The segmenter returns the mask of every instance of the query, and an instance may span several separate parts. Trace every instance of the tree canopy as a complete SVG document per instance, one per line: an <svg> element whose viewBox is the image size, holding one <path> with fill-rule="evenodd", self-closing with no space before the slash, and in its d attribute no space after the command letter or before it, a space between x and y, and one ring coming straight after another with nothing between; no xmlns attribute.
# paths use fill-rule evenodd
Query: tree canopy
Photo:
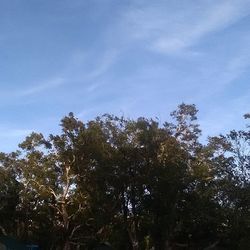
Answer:
<svg viewBox="0 0 250 250"><path fill-rule="evenodd" d="M197 110L195 105L181 104L171 115L172 121L161 124L158 120L141 117L135 120L106 114L85 123L79 120L71 113L61 120L61 134L46 137L39 133L32 133L19 146L19 150L10 154L0 153L0 230L3 235L11 236L23 241L36 243L43 249L97 249L106 248L128 250L200 249L250 249L250 136L249 125L245 130L237 131L233 130L227 134L208 138L207 143L200 143L201 130L197 121ZM248 119L250 115L246 114L244 118Z"/></svg>

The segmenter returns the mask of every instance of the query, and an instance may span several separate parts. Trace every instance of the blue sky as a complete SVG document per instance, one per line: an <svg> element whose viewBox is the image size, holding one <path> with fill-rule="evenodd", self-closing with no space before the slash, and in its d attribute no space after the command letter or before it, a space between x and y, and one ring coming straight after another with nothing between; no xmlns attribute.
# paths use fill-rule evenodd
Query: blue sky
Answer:
<svg viewBox="0 0 250 250"><path fill-rule="evenodd" d="M181 102L195 103L199 109L199 118L204 136L217 134L235 128L244 128L243 114L250 111L250 77L249 73L250 63L250 0L153 0L10 0L0 0L0 106L1 110L0 125L0 151L16 150L18 144L32 131L42 132L46 134L58 132L60 119L71 111L82 120L86 121L106 112L134 118L138 116L157 117L162 121L167 120L171 111Z"/></svg>

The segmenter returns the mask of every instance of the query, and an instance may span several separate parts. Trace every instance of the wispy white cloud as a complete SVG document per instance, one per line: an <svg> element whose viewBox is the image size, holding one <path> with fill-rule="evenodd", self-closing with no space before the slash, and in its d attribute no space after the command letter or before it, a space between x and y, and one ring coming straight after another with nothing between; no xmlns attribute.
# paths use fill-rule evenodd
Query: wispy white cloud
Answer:
<svg viewBox="0 0 250 250"><path fill-rule="evenodd" d="M65 78L61 78L57 77L58 78L52 78L42 81L26 84L21 87L16 87L13 89L10 87L6 88L2 88L0 93L1 103L3 105L5 105L9 103L19 103L19 102L24 100L28 101L33 100L34 102L34 97L36 97L42 95L47 94L54 89L56 89L62 85L67 83Z"/></svg>
<svg viewBox="0 0 250 250"><path fill-rule="evenodd" d="M196 1L192 3L188 0L185 5L182 1L179 5L184 4L183 8L177 5L172 6L165 1L156 1L148 7L146 4L136 8L131 8L124 16L123 25L127 27L127 34L130 39L136 39L141 41L146 46L157 52L168 53L175 53L182 52L192 46L197 44L201 39L209 34L226 28L240 20L250 13L250 0L226 0L224 1Z"/></svg>
<svg viewBox="0 0 250 250"><path fill-rule="evenodd" d="M65 94L66 90L70 91L70 85L75 84L75 87L79 89L79 91L85 91L89 93L92 93L100 87L103 83L103 81L100 81L100 77L106 74L112 67L115 63L118 56L118 52L113 49L102 51L98 56L90 53L84 53L81 51L76 52L78 53L73 53L71 60L69 60L68 66L61 73L62 77L53 77L35 82L22 85L22 88L15 87L12 91L10 88L2 89L0 94L2 102L7 102L5 103L13 102L13 98L15 98L15 102L18 102L23 99L29 97L35 97L39 95L47 94L56 89L60 88L61 92ZM73 91L76 88L72 88Z"/></svg>
<svg viewBox="0 0 250 250"><path fill-rule="evenodd" d="M240 78L247 73L250 68L250 53L246 53L246 51L239 51L238 54L234 55L230 57L223 58L220 62L208 62L200 66L200 70L199 74L195 75L191 74L191 79L187 83L195 91L193 95L193 101L197 103L206 100L210 100L214 95L219 94L225 92L229 88L234 85L236 85L241 82Z"/></svg>
<svg viewBox="0 0 250 250"><path fill-rule="evenodd" d="M118 54L118 51L114 50L109 50L105 52L104 53L104 54L99 62L97 61L97 65L95 65L95 68L90 71L86 76L87 79L93 79L98 77L102 75L107 72L110 68L115 62L117 58Z"/></svg>
<svg viewBox="0 0 250 250"><path fill-rule="evenodd" d="M15 92L14 95L20 97L24 97L33 95L41 93L60 86L64 84L65 83L65 79L63 78L52 78L54 79L50 79L43 82L42 83L34 84L31 86L21 90Z"/></svg>
<svg viewBox="0 0 250 250"><path fill-rule="evenodd" d="M247 2L243 1L227 1L225 2L219 2L207 9L209 10L204 10L203 15L193 23L188 22L181 27L177 31L173 36L174 37L163 36L157 39L153 44L153 48L159 51L168 53L175 52L185 49L197 43L200 39L209 34L225 28L234 23L248 14L246 6Z"/></svg>
<svg viewBox="0 0 250 250"><path fill-rule="evenodd" d="M67 82L77 82L78 86L81 89L87 91L88 93L92 93L103 85L105 81L104 80L108 73L111 75L113 67L116 63L120 52L116 49L110 48L106 48L106 50L96 51L84 51L78 50L72 53L71 59L69 61L68 67L65 74Z"/></svg>
<svg viewBox="0 0 250 250"><path fill-rule="evenodd" d="M3 100L12 100L13 102L13 98L21 98L30 97L39 94L43 94L43 93L55 88L59 87L65 83L66 81L66 79L57 77L59 78L54 78L43 81L42 82L34 83L31 84L22 88L17 88L17 86L14 90L6 89L2 89L1 94L2 101Z"/></svg>

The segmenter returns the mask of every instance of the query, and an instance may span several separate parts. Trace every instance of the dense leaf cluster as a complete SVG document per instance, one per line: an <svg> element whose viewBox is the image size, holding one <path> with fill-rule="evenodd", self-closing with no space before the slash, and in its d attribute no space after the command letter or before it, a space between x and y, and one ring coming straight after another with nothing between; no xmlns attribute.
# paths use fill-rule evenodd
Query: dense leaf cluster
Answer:
<svg viewBox="0 0 250 250"><path fill-rule="evenodd" d="M38 243L42 249L96 249L99 244L111 245L113 249L123 250L204 249L250 249L250 131L232 131L228 135L208 138L208 143L204 144L199 143L200 130L196 120L197 111L194 105L181 104L172 114L172 123L159 124L157 120L142 118L134 120L105 115L85 123L80 121L71 113L61 120L62 133L58 135L51 135L46 139L42 134L32 133L20 146L20 150L12 154L0 154L0 230L2 234L9 235L27 242Z"/></svg>

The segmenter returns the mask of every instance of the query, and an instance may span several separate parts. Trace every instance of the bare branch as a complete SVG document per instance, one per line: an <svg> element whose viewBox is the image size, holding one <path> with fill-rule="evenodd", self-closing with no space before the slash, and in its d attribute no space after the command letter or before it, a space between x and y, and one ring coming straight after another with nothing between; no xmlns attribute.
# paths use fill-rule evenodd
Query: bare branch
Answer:
<svg viewBox="0 0 250 250"><path fill-rule="evenodd" d="M81 227L82 227L82 225L78 225L74 227L71 233L69 238L72 239L73 236L76 231Z"/></svg>
<svg viewBox="0 0 250 250"><path fill-rule="evenodd" d="M208 250L212 249L217 245L218 245L220 241L219 240L217 241L205 248L204 249L204 250Z"/></svg>
<svg viewBox="0 0 250 250"><path fill-rule="evenodd" d="M4 227L0 225L0 229L3 235L6 236L7 236L7 233Z"/></svg>

